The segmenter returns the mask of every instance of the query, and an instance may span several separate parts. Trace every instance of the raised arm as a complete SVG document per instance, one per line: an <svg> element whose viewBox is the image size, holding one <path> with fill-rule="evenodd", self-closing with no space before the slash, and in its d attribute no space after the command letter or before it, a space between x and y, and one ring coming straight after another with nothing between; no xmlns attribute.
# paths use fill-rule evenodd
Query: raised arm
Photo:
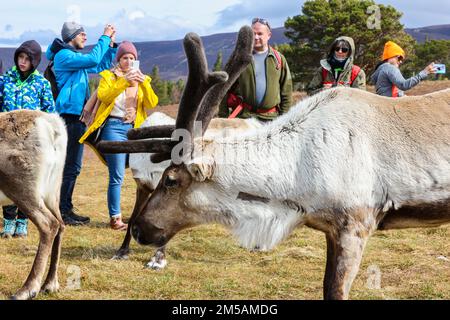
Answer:
<svg viewBox="0 0 450 320"><path fill-rule="evenodd" d="M76 71L82 69L87 69L96 68L103 60L105 56L110 49L109 45L111 41L110 37L104 35L100 37L98 42L91 51L90 53L84 54L77 52L69 50L65 50L64 54L60 54L56 55L55 60L55 66L57 66L57 69L61 71Z"/></svg>

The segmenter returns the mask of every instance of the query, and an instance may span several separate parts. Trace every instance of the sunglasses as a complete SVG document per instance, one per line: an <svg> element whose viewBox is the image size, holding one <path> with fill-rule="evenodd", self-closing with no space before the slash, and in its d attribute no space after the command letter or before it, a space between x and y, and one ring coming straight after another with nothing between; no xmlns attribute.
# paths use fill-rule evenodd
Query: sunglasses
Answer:
<svg viewBox="0 0 450 320"><path fill-rule="evenodd" d="M348 53L350 49L345 47L336 47L335 50L335 52L337 52L341 51L343 53Z"/></svg>
<svg viewBox="0 0 450 320"><path fill-rule="evenodd" d="M261 18L254 18L252 21L252 25L256 23L260 23L267 26L269 29L270 31L271 29L269 22L265 19Z"/></svg>

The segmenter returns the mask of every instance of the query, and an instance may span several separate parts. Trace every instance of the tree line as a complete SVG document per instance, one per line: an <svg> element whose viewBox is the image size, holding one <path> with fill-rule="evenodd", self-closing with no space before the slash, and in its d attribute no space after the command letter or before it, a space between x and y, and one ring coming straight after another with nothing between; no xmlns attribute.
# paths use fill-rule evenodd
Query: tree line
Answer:
<svg viewBox="0 0 450 320"><path fill-rule="evenodd" d="M384 44L390 40L400 45L405 51L407 56L401 72L406 76L411 76L420 71L433 61L450 65L450 41L444 40L428 40L423 43L419 43L410 35L406 32L400 20L403 14L392 6L378 4L372 0L311 0L304 3L301 14L288 18L285 23L286 31L285 35L290 39L290 43L277 46L277 49L285 55L290 67L295 82L302 87L310 81L315 71L319 66L319 61L325 57L333 41L339 36L348 36L353 38L356 44L355 63L364 69L369 76L372 74L382 55ZM443 79L450 76L450 69L446 75L438 75L435 79Z"/></svg>

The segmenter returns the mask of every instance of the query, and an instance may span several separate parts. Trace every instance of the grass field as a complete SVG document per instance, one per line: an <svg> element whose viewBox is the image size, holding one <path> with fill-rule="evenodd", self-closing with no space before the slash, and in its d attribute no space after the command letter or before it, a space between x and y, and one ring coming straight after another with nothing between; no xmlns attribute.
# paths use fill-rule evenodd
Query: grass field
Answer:
<svg viewBox="0 0 450 320"><path fill-rule="evenodd" d="M111 259L126 233L109 230L106 201L107 170L90 152L86 152L83 170L75 190L75 204L83 214L89 215L93 221L87 227L67 227L64 237L60 270L61 292L50 295L39 295L38 299L281 299L322 299L322 281L325 265L325 239L323 234L307 228L299 229L271 253L249 252L239 247L226 229L216 225L204 226L182 232L169 243L167 254L169 264L164 271L154 271L143 268L153 253L154 248L138 246L133 240L131 258L126 261L115 261ZM450 225L434 229L417 229L383 232L377 232L370 240L358 275L350 295L350 299L450 299ZM37 247L38 239L36 228L31 225L29 238L20 240L0 240L0 299L5 299L21 286L31 267ZM125 217L129 216L133 207L135 186L128 170L123 190L122 206Z"/></svg>

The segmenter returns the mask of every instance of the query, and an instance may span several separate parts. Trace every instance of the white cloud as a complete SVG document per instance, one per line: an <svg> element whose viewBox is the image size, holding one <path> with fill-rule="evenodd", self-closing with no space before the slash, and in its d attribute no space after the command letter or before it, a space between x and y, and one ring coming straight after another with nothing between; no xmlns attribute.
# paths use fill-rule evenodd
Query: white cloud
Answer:
<svg viewBox="0 0 450 320"><path fill-rule="evenodd" d="M216 25L217 28L224 28L228 30L236 30L244 24L250 24L253 17L265 18L270 22L272 27L279 27L284 25L284 23L288 16L294 16L300 14L303 1L294 0L272 1L248 0L243 0L236 4L228 7L220 12Z"/></svg>
<svg viewBox="0 0 450 320"><path fill-rule="evenodd" d="M140 10L137 10L132 12L128 15L128 19L131 21L135 20L139 18L145 18L145 12L144 12Z"/></svg>
<svg viewBox="0 0 450 320"><path fill-rule="evenodd" d="M171 16L162 18L158 18L148 15L143 9L133 9L131 10L123 9L109 20L115 25L117 32L117 40L146 41L172 40L182 38L188 31L195 31L200 33L207 28L198 24L178 16ZM104 25L100 24L92 27L86 27L88 38L88 42L92 43L93 39L102 34Z"/></svg>

